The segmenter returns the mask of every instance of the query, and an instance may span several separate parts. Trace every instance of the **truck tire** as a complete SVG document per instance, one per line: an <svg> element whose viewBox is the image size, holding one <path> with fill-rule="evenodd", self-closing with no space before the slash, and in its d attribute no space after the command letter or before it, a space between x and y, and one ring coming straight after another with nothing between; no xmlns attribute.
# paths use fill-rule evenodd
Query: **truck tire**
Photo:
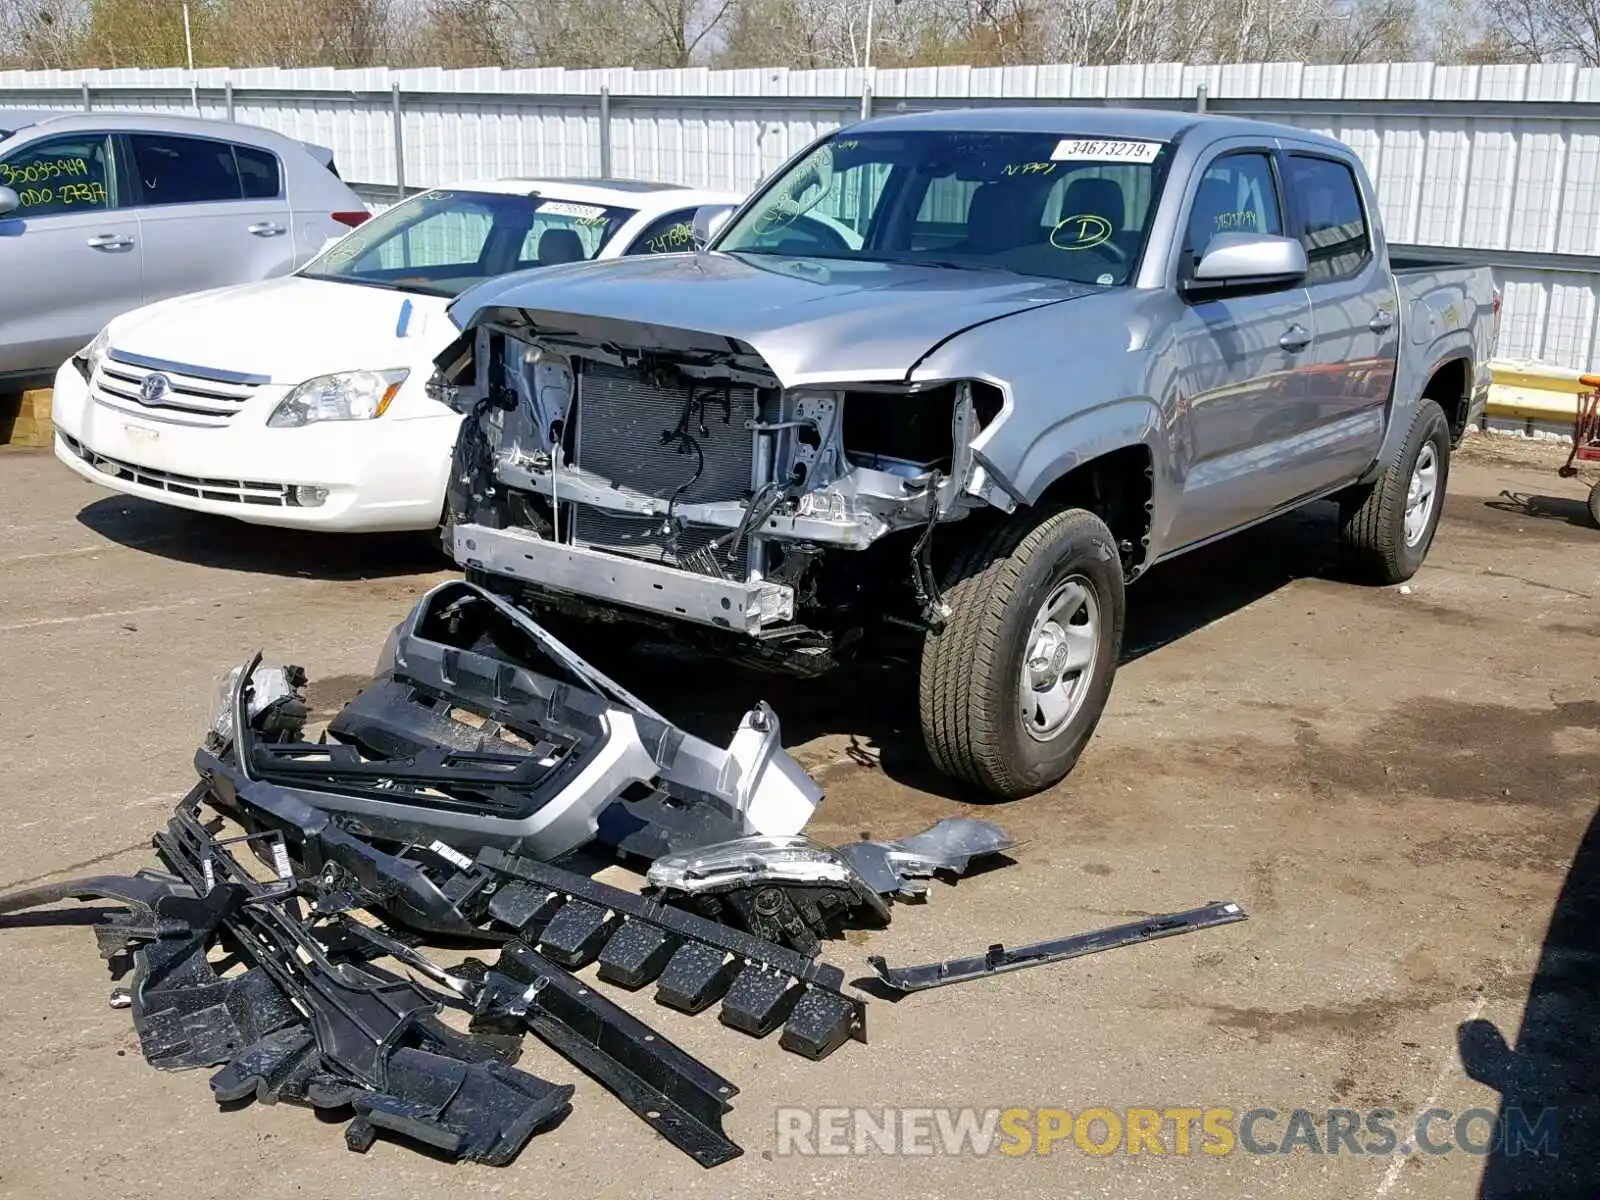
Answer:
<svg viewBox="0 0 1600 1200"><path fill-rule="evenodd" d="M1422 565L1431 544L1443 508L1450 460L1450 434L1448 421L1438 404L1425 397L1420 403L1403 444L1377 481L1345 496L1341 502L1341 539L1351 573L1360 581L1376 584L1396 584L1411 578Z"/></svg>
<svg viewBox="0 0 1600 1200"><path fill-rule="evenodd" d="M1600 529L1600 483L1596 483L1590 490L1587 501L1587 506L1592 523Z"/></svg>
<svg viewBox="0 0 1600 1200"><path fill-rule="evenodd" d="M974 542L952 566L943 597L953 613L941 629L925 636L920 667L919 707L923 736L933 761L942 772L999 798L1019 798L1046 789L1069 774L1095 729L1110 693L1122 640L1125 606L1123 574L1113 535L1099 517L1083 509L1058 509L1018 513Z"/></svg>

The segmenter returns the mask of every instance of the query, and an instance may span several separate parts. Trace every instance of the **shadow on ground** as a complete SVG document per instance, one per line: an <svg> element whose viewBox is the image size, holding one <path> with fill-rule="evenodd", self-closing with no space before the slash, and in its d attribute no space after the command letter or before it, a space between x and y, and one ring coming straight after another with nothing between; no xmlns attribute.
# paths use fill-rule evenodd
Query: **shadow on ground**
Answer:
<svg viewBox="0 0 1600 1200"><path fill-rule="evenodd" d="M1600 968L1600 817L1597 813L1582 839L1554 908L1514 1045L1488 1020L1467 1022L1458 1029L1459 1053L1467 1075L1501 1093L1499 1116L1478 1192L1480 1200L1592 1198L1600 1194Z"/></svg>
<svg viewBox="0 0 1600 1200"><path fill-rule="evenodd" d="M134 497L116 495L92 502L79 512L76 519L88 529L121 545L179 562L243 572L334 581L383 578L452 569L432 535L425 533L367 534L336 534L256 526L226 518L194 513Z"/></svg>
<svg viewBox="0 0 1600 1200"><path fill-rule="evenodd" d="M1497 498L1484 501L1484 506L1498 511L1540 519L1557 521L1592 531L1596 526L1584 499L1529 493L1517 493L1506 490Z"/></svg>
<svg viewBox="0 0 1600 1200"><path fill-rule="evenodd" d="M646 643L619 647L614 626L604 631L605 642L561 629L577 649L675 722L717 744L725 744L740 717L757 699L765 699L782 718L784 743L793 746L827 734L849 734L851 757L910 787L954 800L975 803L985 800L936 772L924 751L918 725L917 668L914 643L902 657L865 657L830 675L807 680L754 672L728 663L710 669L703 654ZM1315 505L1160 566L1129 590L1122 663L1132 662L1256 601L1301 577L1326 573L1333 561L1334 530L1332 505Z"/></svg>

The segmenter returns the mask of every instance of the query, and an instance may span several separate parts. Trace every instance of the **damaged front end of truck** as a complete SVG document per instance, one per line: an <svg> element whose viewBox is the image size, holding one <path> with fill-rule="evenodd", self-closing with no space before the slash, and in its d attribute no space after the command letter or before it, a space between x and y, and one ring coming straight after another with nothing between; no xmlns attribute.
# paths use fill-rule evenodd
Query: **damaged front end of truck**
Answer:
<svg viewBox="0 0 1600 1200"><path fill-rule="evenodd" d="M1013 502L976 461L984 430L1005 408L999 387L976 380L837 382L788 386L753 345L739 339L622 320L499 307L478 310L463 336L437 360L434 394L466 415L455 451L448 501L445 548L463 567L548 608L654 624L687 639L709 635L725 652L758 665L811 674L833 666L841 650L877 621L936 628L945 614L931 560L934 528L991 505L1009 510Z"/></svg>

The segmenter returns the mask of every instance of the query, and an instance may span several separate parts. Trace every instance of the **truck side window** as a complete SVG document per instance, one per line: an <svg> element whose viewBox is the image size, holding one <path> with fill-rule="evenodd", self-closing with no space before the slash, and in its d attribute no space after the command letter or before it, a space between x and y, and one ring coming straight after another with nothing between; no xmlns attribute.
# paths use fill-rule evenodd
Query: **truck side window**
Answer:
<svg viewBox="0 0 1600 1200"><path fill-rule="evenodd" d="M1370 238L1357 182L1349 166L1336 160L1306 155L1292 155L1288 167L1289 185L1300 216L1300 235L1308 260L1307 284L1335 281L1354 275L1364 267L1371 255Z"/></svg>
<svg viewBox="0 0 1600 1200"><path fill-rule="evenodd" d="M1191 269L1203 256L1212 238L1221 233L1246 232L1283 235L1283 224L1275 177L1270 159L1266 154L1248 152L1224 155L1207 167L1200 180L1190 210L1185 243L1185 260Z"/></svg>
<svg viewBox="0 0 1600 1200"><path fill-rule="evenodd" d="M88 211L101 211L116 207L115 178L106 135L78 134L44 139L19 149L0 164L0 185L14 189L21 204L11 215L28 218Z"/></svg>

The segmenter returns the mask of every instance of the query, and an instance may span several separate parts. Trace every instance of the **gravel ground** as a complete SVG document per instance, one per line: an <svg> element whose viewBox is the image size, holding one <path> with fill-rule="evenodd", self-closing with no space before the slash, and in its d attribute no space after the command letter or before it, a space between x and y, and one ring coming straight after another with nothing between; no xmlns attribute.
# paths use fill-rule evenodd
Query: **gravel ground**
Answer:
<svg viewBox="0 0 1600 1200"><path fill-rule="evenodd" d="M652 660L635 681L647 698L718 738L758 695L778 708L791 747L829 792L812 832L826 839L911 833L941 815L979 811L1024 837L1012 864L934 892L883 932L855 933L828 951L854 978L870 951L904 963L1042 938L1226 897L1250 910L1246 924L869 1007L870 1046L851 1045L819 1065L632 996L625 1001L743 1089L725 1123L746 1155L712 1172L695 1167L562 1061L531 1045L524 1066L579 1087L573 1114L505 1170L447 1164L384 1141L363 1158L345 1151L338 1127L286 1106L218 1112L201 1073L163 1075L145 1066L86 929L30 927L7 931L0 989L0 1194L22 1196L468 1196L545 1191L552 1169L582 1195L895 1197L1004 1191L1011 1196L1223 1197L1592 1196L1600 1192L1593 1085L1600 1054L1600 830L1600 532L1585 525L1582 484L1554 477L1554 450L1491 437L1458 458L1443 526L1428 564L1407 590L1353 588L1326 575L1330 513L1316 507L1160 569L1133 590L1125 661L1102 728L1074 776L1048 795L995 808L967 804L921 763L905 672L881 667L805 685ZM419 538L324 539L193 517L95 490L40 453L0 451L0 744L6 746L0 888L146 864L149 835L184 788L215 675L259 647L308 667L317 708L332 710L363 681L385 632L442 570ZM1061 1110L1168 1108L1274 1110L1251 1126L1257 1146L1276 1147L1305 1108L1318 1146L1330 1140L1327 1109L1394 1109L1401 1144L1427 1108L1498 1111L1503 1102L1530 1112L1555 1105L1554 1156L1398 1153L1247 1152L1178 1153L1171 1123L1160 1153L1088 1153L1069 1135L1045 1154L805 1155L779 1129L829 1129L805 1109L1047 1108Z"/></svg>

